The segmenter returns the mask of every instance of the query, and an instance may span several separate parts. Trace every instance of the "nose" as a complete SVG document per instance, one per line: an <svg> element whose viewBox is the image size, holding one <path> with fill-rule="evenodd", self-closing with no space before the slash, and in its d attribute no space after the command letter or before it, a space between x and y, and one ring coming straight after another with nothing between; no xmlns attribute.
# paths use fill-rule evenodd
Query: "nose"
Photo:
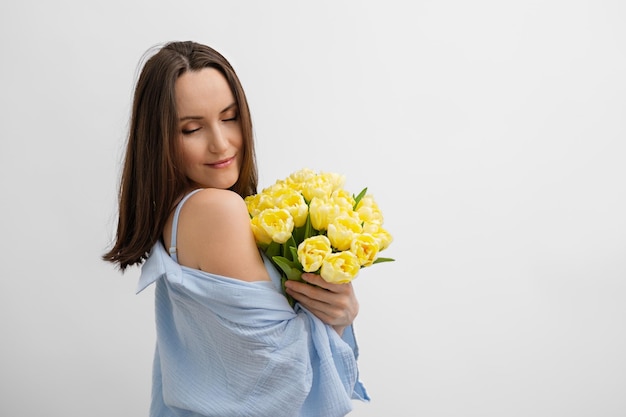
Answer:
<svg viewBox="0 0 626 417"><path fill-rule="evenodd" d="M225 131L220 127L222 126L217 125L212 128L208 140L208 149L211 153L215 153L217 154L222 153L227 150L228 146L228 139Z"/></svg>

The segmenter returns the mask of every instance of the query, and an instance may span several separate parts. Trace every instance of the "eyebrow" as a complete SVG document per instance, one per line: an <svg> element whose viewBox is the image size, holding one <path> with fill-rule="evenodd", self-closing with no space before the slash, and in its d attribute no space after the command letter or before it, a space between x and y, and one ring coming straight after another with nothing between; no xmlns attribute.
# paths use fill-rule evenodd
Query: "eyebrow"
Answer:
<svg viewBox="0 0 626 417"><path fill-rule="evenodd" d="M201 120L205 117L201 116L196 116L190 115L192 116L186 116L179 118L180 123L181 122L189 120ZM237 107L237 103L233 102L220 111L220 114L224 113L232 109Z"/></svg>

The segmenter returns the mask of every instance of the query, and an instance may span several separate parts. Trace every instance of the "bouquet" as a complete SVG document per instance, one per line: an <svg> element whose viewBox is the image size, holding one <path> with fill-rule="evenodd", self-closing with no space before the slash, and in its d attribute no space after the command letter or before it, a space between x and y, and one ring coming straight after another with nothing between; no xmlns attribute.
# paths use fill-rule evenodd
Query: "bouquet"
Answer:
<svg viewBox="0 0 626 417"><path fill-rule="evenodd" d="M356 197L344 189L345 177L336 173L319 173L305 167L256 194L246 197L245 201L251 218L251 225L257 245L281 272L283 283L288 279L302 281L301 276L303 272L319 273L325 281L332 283L347 283L352 281L361 269L377 263L395 261L391 258L380 257L379 253L387 248L392 241L392 236L383 226L383 216L373 196L367 193L366 187Z"/></svg>

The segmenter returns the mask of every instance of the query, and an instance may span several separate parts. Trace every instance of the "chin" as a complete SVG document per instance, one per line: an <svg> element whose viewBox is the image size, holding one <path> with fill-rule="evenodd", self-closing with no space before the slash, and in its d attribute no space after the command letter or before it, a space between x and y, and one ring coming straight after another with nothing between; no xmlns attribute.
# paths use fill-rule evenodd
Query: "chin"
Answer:
<svg viewBox="0 0 626 417"><path fill-rule="evenodd" d="M225 179L221 181L217 181L215 184L214 188L226 189L230 189L237 183L238 177L235 178Z"/></svg>
<svg viewBox="0 0 626 417"><path fill-rule="evenodd" d="M226 171L225 170L220 172L214 172L211 176L206 176L197 179L201 181L194 181L198 187L203 188L228 189L234 186L237 182L239 178L239 174L238 170Z"/></svg>

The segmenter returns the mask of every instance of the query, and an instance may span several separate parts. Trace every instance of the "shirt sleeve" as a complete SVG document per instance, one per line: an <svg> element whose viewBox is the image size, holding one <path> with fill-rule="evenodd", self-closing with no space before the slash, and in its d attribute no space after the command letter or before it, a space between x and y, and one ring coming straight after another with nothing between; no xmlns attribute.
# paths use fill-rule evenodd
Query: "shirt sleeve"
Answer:
<svg viewBox="0 0 626 417"><path fill-rule="evenodd" d="M157 335L157 349L154 362L152 417L177 416L317 416L334 417L345 416L352 408L351 399L370 400L358 378L357 358L358 350L352 327L347 327L341 338L334 330L298 304L293 309L282 293L270 282L246 282L183 267L173 261L161 247L157 246L142 268L138 291L155 282L155 315Z"/></svg>
<svg viewBox="0 0 626 417"><path fill-rule="evenodd" d="M342 336L342 340L349 345L354 354L355 360L359 361L358 360L359 356L359 350L355 333L353 324L345 328ZM352 399L368 402L371 400L364 385L361 381L359 377L358 367L357 369L357 381L354 387L354 390L352 394Z"/></svg>
<svg viewBox="0 0 626 417"><path fill-rule="evenodd" d="M367 397L358 380L354 338L342 339L332 328L298 305L293 310L285 298L268 282L250 283L217 276L167 273L156 281L155 293L157 336L157 352L153 377L153 400L154 416L188 415L197 416L223 416L227 415L248 416L345 416L352 408L351 399Z"/></svg>

